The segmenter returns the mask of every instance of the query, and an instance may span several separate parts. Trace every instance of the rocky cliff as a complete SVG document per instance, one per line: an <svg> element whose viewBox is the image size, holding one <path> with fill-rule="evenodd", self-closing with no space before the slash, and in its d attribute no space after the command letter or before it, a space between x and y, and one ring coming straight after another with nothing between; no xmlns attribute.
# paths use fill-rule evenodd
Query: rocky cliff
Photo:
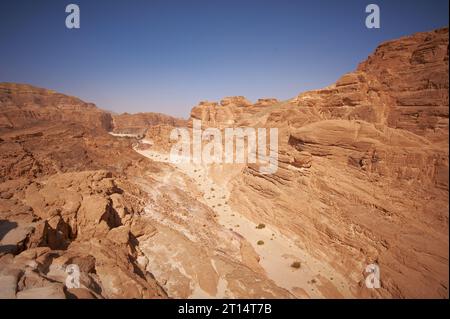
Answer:
<svg viewBox="0 0 450 319"><path fill-rule="evenodd" d="M279 167L274 175L259 174L258 164L211 166L207 169L208 175L229 190L228 202L217 204L212 197L211 207L219 217L229 210L265 227L283 234L289 248L284 248L277 236L268 238L273 242L265 248L255 247L266 274L297 297L318 297L411 298L448 297L448 28L421 33L381 44L356 70L341 77L335 84L320 90L305 92L290 100L262 99L253 104L243 97L228 97L219 102L204 101L192 109L191 119L202 120L203 128L214 127L218 128L252 126L279 129ZM295 252L294 246L304 251L299 263L306 268L301 275L310 279L305 284L296 286L286 269L271 258L282 251L280 258L286 262L303 253ZM170 149L170 127L158 127L148 131L147 138L152 140L151 149L166 152ZM377 263L382 271L382 289L367 289L364 282L366 265ZM241 226L240 234L252 241L253 233ZM165 155L154 154L153 160L163 160ZM275 266L282 275L270 273Z"/></svg>
<svg viewBox="0 0 450 319"><path fill-rule="evenodd" d="M132 114L124 113L122 114L116 114L112 115L113 125L112 123L114 133L139 135L143 136L150 127L158 125L166 125L178 127L179 126L185 126L187 121L180 119L168 115L157 113L140 113Z"/></svg>
<svg viewBox="0 0 450 319"><path fill-rule="evenodd" d="M52 122L76 122L91 127L99 127L109 131L112 127L112 119L109 113L96 108L94 104L85 102L77 98L58 93L54 91L35 87L29 85L9 83L0 83L0 129L20 128L34 123L51 121Z"/></svg>
<svg viewBox="0 0 450 319"><path fill-rule="evenodd" d="M329 87L304 93L287 101L265 98L253 103L241 96L224 98L221 102L202 102L191 110L191 119L201 119L204 127L262 127L279 129L278 169L275 174L263 175L258 170L260 163L216 165L176 164L169 162L170 132L174 127L192 124L159 114L111 115L77 99L53 92L24 85L0 84L0 296L11 298L53 297L58 298L183 298L190 297L293 298L448 298L448 164L448 28L407 36L381 44L369 58ZM366 265L374 263L381 267L381 289L369 289L364 285ZM81 288L69 288L64 284L67 266L77 264L81 271ZM109 135L108 130L123 134L146 135L142 140Z"/></svg>
<svg viewBox="0 0 450 319"><path fill-rule="evenodd" d="M251 218L278 225L297 239L299 244L334 266L337 271L361 280L353 289L358 296L401 297L448 297L448 32L448 28L422 33L383 43L356 71L345 75L333 85L324 89L303 93L282 105L277 104L250 117L235 118L235 122L260 124L266 127L279 127L282 133L280 137L280 168L274 176L262 176L250 165L234 181L232 199L235 207ZM366 265L375 262L380 265L383 276L382 290L365 290L362 274ZM331 284L333 280L321 278L325 285Z"/></svg>
<svg viewBox="0 0 450 319"><path fill-rule="evenodd" d="M294 105L305 108L309 111L314 112L322 119L354 119L383 125L393 128L408 130L418 135L426 137L432 141L445 139L448 134L448 29L442 29L431 32L420 33L381 44L369 58L358 66L357 70L343 76L333 85L324 89L301 94L290 102Z"/></svg>

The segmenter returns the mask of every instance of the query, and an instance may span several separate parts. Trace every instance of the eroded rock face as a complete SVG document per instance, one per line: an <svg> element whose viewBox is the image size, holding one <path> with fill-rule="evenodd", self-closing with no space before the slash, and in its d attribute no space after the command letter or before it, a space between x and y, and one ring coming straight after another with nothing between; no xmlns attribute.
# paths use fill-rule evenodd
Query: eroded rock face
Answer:
<svg viewBox="0 0 450 319"><path fill-rule="evenodd" d="M265 99L259 99L257 103L253 104L243 96L237 96L235 97L227 97L222 99L220 103L205 101L200 102L198 106L194 107L191 112L191 119L201 120L206 126L214 126L218 127L235 126L240 122L256 113L265 107L272 106L279 104L278 100L273 98Z"/></svg>
<svg viewBox="0 0 450 319"><path fill-rule="evenodd" d="M304 93L292 100L292 104L316 113L322 119L358 119L369 122L382 124L393 128L404 129L433 140L444 141L448 133L448 29L441 29L432 32L420 33L381 44L369 58L358 66L356 71L345 75L333 85L325 89Z"/></svg>
<svg viewBox="0 0 450 319"><path fill-rule="evenodd" d="M260 99L254 105L242 96L224 98L220 103L204 101L192 109L191 119L200 119L204 128L249 126L279 129L278 169L275 174L262 175L257 164L195 166L175 166L167 160L171 145L170 132L178 125L191 126L161 115L147 114L113 116L113 127L117 133L145 135L143 141L111 136L105 130L103 112L76 99L33 87L8 84L0 84L1 117L0 142L0 298L152 298L221 297L262 298L354 297L375 298L448 297L448 28L385 42L353 72L345 75L330 87L303 93L291 100ZM364 282L366 265L377 262L381 270L381 289L366 289ZM68 288L65 283L67 266L72 264L80 268L81 288ZM82 107L87 116L76 116Z"/></svg>
<svg viewBox="0 0 450 319"><path fill-rule="evenodd" d="M237 96L233 97L227 97L221 100L220 105L223 106L232 106L243 107L247 107L252 105L252 103L244 97L242 96Z"/></svg>
<svg viewBox="0 0 450 319"><path fill-rule="evenodd" d="M279 168L276 174L267 176L259 174L257 167L250 165L235 179L232 200L236 208L254 219L265 215L264 222L274 224L297 237L314 252L348 278L359 278L360 283L353 288L356 295L363 297L448 297L448 39L448 28L383 43L355 72L345 75L333 85L321 90L303 93L285 105L271 111L268 116L262 112L254 116L260 120L266 115L264 126L280 128L280 141ZM370 291L364 285L364 266L375 261L382 268L382 289Z"/></svg>
<svg viewBox="0 0 450 319"><path fill-rule="evenodd" d="M0 83L0 129L9 128L20 128L35 123L50 121L57 123L62 121L67 122L76 122L91 127L101 128L107 130L111 129L111 123L112 119L110 114L97 108L91 103L87 103L77 98L58 93L54 91L35 87L29 85L9 83Z"/></svg>
<svg viewBox="0 0 450 319"><path fill-rule="evenodd" d="M0 269L1 297L10 298L131 298L200 297L293 297L289 292L277 286L265 276L258 265L256 254L242 238L228 229L221 229L214 218L214 213L198 200L199 194L186 193L186 186L172 185L165 181L171 174L182 180L186 177L167 170L167 166L149 160L133 151L134 139L114 137L100 128L89 128L76 122L55 123L43 120L2 131L0 143L1 154L0 177ZM159 124L148 128L148 135L153 138L160 137L163 144L174 126ZM80 267L80 288L68 288L65 281L71 264ZM164 247L172 246L185 253L175 255ZM174 262L186 269L179 269ZM185 221L187 215L191 222Z"/></svg>
<svg viewBox="0 0 450 319"><path fill-rule="evenodd" d="M260 175L257 164L248 165L232 179L231 201L234 209L254 220L277 227L307 246L307 250L324 260L338 272L356 281L352 289L356 297L448 297L448 36L448 28L430 32L420 33L381 44L371 56L354 71L343 76L334 84L326 88L303 93L285 103L263 99L239 112L222 109L224 105L202 104L192 110L191 118L202 120L204 125L222 128L229 126L277 127L279 131L279 167L274 175ZM375 262L383 269L383 289L372 291L364 288L364 266ZM321 279L322 287L340 287L335 283ZM230 174L224 169L223 179Z"/></svg>
<svg viewBox="0 0 450 319"><path fill-rule="evenodd" d="M263 99L258 99L258 101L253 105L257 107L262 107L274 105L279 103L279 101L275 98L265 98Z"/></svg>
<svg viewBox="0 0 450 319"><path fill-rule="evenodd" d="M164 114L156 113L142 113L132 114L125 113L112 115L113 123L113 133L130 134L144 136L146 132L150 127L158 125L167 125L176 127L180 126L184 126L187 124L184 120L169 116Z"/></svg>
<svg viewBox="0 0 450 319"><path fill-rule="evenodd" d="M3 183L1 193L14 191L14 196L2 201L1 223L2 233L6 234L0 241L0 259L1 267L0 276L5 282L3 294L7 297L28 298L70 298L75 296L98 298L141 298L166 297L165 292L146 271L139 271L137 260L140 254L137 238L152 225L146 226L142 223L139 232L133 224L142 217L139 217L143 202L134 198L140 193L124 180L113 178L111 173L106 171L86 171L74 173L54 174L48 178L36 179L32 182L23 180L15 183ZM80 269L82 290L70 291L65 285L67 265L76 264Z"/></svg>
<svg viewBox="0 0 450 319"><path fill-rule="evenodd" d="M156 167L133 151L131 141L110 136L102 127L91 128L79 123L77 118L72 122L54 123L44 118L37 121L30 121L19 127L5 129L1 132L0 191L0 296L7 298L161 298L168 296L151 275L139 266L138 260L141 255L136 237L152 229L151 220L141 224L138 232L135 225L145 205L145 194L127 179L127 174L142 176L141 165L144 171ZM70 288L66 286L67 268L71 264L79 265L81 272L81 288ZM53 106L35 105L42 108L51 113Z"/></svg>

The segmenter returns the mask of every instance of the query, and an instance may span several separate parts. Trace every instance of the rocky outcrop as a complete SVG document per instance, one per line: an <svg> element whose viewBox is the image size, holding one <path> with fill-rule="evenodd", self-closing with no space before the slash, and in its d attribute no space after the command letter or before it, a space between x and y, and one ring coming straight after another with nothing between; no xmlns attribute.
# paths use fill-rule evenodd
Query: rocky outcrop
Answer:
<svg viewBox="0 0 450 319"><path fill-rule="evenodd" d="M252 103L244 97L242 96L237 96L233 97L226 97L221 100L220 103L221 106L228 106L243 107L247 107L252 105Z"/></svg>
<svg viewBox="0 0 450 319"><path fill-rule="evenodd" d="M201 297L227 296L234 297L293 297L290 293L277 286L262 273L257 263L257 255L239 235L227 229L221 229L208 208L198 201L198 194L192 194L182 187L163 181L175 173L164 166L146 159L133 150L134 140L112 136L100 128L90 128L75 122L54 123L44 120L1 132L0 149L1 158L0 165L0 297L9 298L155 298L196 296ZM174 126L160 124L148 128L147 135L162 145ZM65 282L72 264L80 268L80 288L69 288ZM175 255L161 247L174 246L185 253ZM180 273L180 269L171 265L175 260L186 273ZM224 277L230 286L224 288ZM178 180L186 179L181 175Z"/></svg>
<svg viewBox="0 0 450 319"><path fill-rule="evenodd" d="M357 70L342 77L334 85L320 90L303 93L289 102L267 112L256 113L255 117L266 127L278 127L280 131L279 169L275 175L261 175L253 165L249 165L234 181L232 196L234 207L254 219L264 217L264 223L274 224L292 235L341 273L360 282L352 288L358 297L433 297L448 298L448 37L448 28L415 35L384 43ZM382 273L382 290L368 290L363 283L365 265L375 262L380 265Z"/></svg>
<svg viewBox="0 0 450 319"><path fill-rule="evenodd" d="M271 98L263 99L259 99L257 103L253 104L243 96L237 96L235 97L226 97L219 102L221 103L205 101L200 102L198 106L194 107L191 112L191 119L195 119L200 120L207 126L225 127L226 126L238 126L248 118L251 117L265 107L277 105L279 103L277 99Z"/></svg>
<svg viewBox="0 0 450 319"><path fill-rule="evenodd" d="M1 287L1 297L34 298L141 298L162 297L167 296L150 274L143 269L138 271L139 267L137 260L140 254L137 239L151 227L141 223L139 231L132 225L139 217L143 202L135 199L140 192L124 180L113 178L111 173L106 171L86 171L74 173L56 174L48 178L29 181L24 180L1 184L2 202L1 221L2 237L0 241L0 280L9 283ZM76 263L80 270L80 288L73 290L65 284L68 266Z"/></svg>
<svg viewBox="0 0 450 319"><path fill-rule="evenodd" d="M61 122L53 122L53 101L42 99L43 106L32 104L32 108L43 108L50 116L28 121L22 117L24 123L1 131L0 155L0 298L165 298L166 293L145 269L138 265L140 255L137 238L144 232L152 232L151 221L141 222L138 229L135 225L145 205L145 196L128 178L152 167L151 163L132 151L131 141L116 138L108 134L99 120L90 128L88 124L93 118L85 123L79 123L80 118L68 119ZM68 267L73 264L79 265L81 272L81 288L68 288L66 282ZM27 102L18 105L27 109Z"/></svg>
<svg viewBox="0 0 450 319"><path fill-rule="evenodd" d="M94 104L85 102L77 98L58 93L54 91L35 87L30 85L10 83L0 83L0 129L9 129L26 127L36 123L46 122L50 121L54 123L63 122L75 122L93 128L100 128L107 130L111 130L111 116L109 113L96 108Z"/></svg>
<svg viewBox="0 0 450 319"><path fill-rule="evenodd" d="M191 112L190 116L195 119L200 120L203 122L210 123L215 123L216 112L219 106L218 102L201 101L198 105L191 110ZM228 119L223 118L227 123L229 119L232 122L232 118Z"/></svg>
<svg viewBox="0 0 450 319"><path fill-rule="evenodd" d="M2 140L0 144L0 182L18 178L36 178L62 172L71 172L75 171L105 169L121 174L134 169L140 165L144 165L142 158L130 150L131 142L125 139L118 139L111 136L101 129L90 129L76 123L64 123L60 124L44 123L27 128L11 130L2 134Z"/></svg>
<svg viewBox="0 0 450 319"><path fill-rule="evenodd" d="M130 134L144 136L148 128L157 125L168 125L176 127L181 126L186 126L186 121L181 119L158 113L142 113L132 114L124 113L122 114L116 114L112 115L113 123L113 132L121 134Z"/></svg>
<svg viewBox="0 0 450 319"><path fill-rule="evenodd" d="M388 126L393 128L404 129L440 142L448 136L448 29L441 29L432 32L420 33L381 44L369 58L358 66L356 71L345 75L333 85L321 90L303 93L291 101L292 105L316 114L321 119L356 119Z"/></svg>
<svg viewBox="0 0 450 319"><path fill-rule="evenodd" d="M263 99L258 99L258 101L253 105L257 107L262 107L274 105L279 103L279 101L275 98L265 98Z"/></svg>
<svg viewBox="0 0 450 319"><path fill-rule="evenodd" d="M77 99L46 90L1 83L0 151L0 298L122 298L206 297L277 298L281 297L448 298L448 28L385 42L354 71L345 75L330 87L303 93L291 100L260 99L254 105L242 96L224 98L220 103L204 101L192 109L191 119L200 119L204 128L249 126L279 129L278 168L274 174L260 174L260 163L194 166L169 163L170 133L175 126L188 124L159 114L114 115L112 126L117 133L146 135L140 142L107 134L102 111ZM367 289L364 283L366 265L377 263L381 270L381 289ZM70 288L65 285L68 267L77 264L81 272L81 288Z"/></svg>
<svg viewBox="0 0 450 319"><path fill-rule="evenodd" d="M381 44L356 70L341 77L335 84L322 89L303 93L294 99L283 102L263 99L244 108L226 108L231 103L202 103L191 111L191 119L202 119L202 125L223 128L233 126L277 127L279 131L279 167L274 175L260 175L258 164L247 165L240 174L224 168L221 179L232 179L231 203L234 210L242 213L252 220L276 227L318 257L354 283L352 290L357 297L433 297L448 298L448 101L448 28L421 33ZM382 273L382 290L367 290L364 284L364 268L371 263L379 263ZM321 285L341 289L339 285L321 278Z"/></svg>

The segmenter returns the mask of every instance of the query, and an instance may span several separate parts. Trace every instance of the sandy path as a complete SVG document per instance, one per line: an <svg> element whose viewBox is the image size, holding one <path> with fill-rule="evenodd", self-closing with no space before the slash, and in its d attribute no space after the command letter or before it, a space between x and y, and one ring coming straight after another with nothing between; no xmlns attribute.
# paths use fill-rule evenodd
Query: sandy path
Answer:
<svg viewBox="0 0 450 319"><path fill-rule="evenodd" d="M155 161L170 163L192 179L204 197L200 200L207 205L216 213L216 217L219 224L238 233L251 244L260 257L260 263L269 278L273 280L277 285L286 289L299 298L324 298L324 293L329 297L331 293L334 297L352 296L350 290L346 283L348 281L326 264L308 254L302 249L295 245L294 241L284 235L274 227L269 225L262 227L232 209L228 204L230 193L226 186L213 180L210 167L192 163L171 163L168 155L151 150L135 150L139 153ZM298 269L291 267L292 263L297 261L301 262L301 267ZM143 140L144 144L151 144L151 142Z"/></svg>
<svg viewBox="0 0 450 319"><path fill-rule="evenodd" d="M139 136L140 135L134 134L129 134L121 133L117 133L109 132L110 135L117 137L123 137L134 138L138 138Z"/></svg>

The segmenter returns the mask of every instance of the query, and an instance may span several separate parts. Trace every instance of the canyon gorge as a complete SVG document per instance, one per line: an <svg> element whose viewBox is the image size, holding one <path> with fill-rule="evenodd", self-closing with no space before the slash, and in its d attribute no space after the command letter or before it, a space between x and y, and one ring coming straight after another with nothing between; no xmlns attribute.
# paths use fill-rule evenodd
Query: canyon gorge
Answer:
<svg viewBox="0 0 450 319"><path fill-rule="evenodd" d="M202 101L192 109L188 119L180 119L159 113L117 114L103 110L80 99L26 84L0 83L0 298L448 298L449 210L448 183L449 177L448 28L432 30L381 43L368 58L328 87L302 93L288 100L265 97L253 102L242 96L226 97L219 101ZM170 134L174 128L185 127L191 129L193 120L200 120L204 128L252 127L278 129L278 170L272 174L261 174L258 163L207 164L195 163L171 163L169 154L172 144ZM378 264L381 272L381 288L372 290L365 286L366 265ZM80 268L80 288L70 288L65 285L66 267L74 263Z"/></svg>

